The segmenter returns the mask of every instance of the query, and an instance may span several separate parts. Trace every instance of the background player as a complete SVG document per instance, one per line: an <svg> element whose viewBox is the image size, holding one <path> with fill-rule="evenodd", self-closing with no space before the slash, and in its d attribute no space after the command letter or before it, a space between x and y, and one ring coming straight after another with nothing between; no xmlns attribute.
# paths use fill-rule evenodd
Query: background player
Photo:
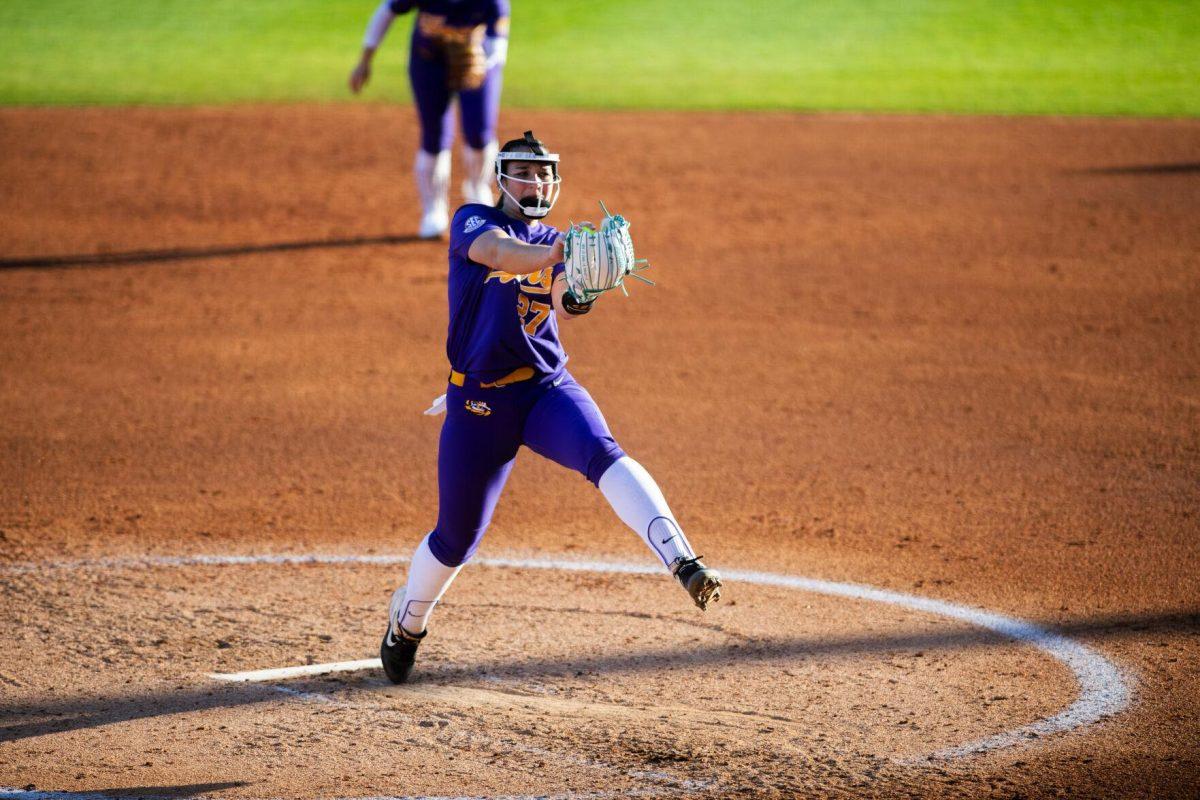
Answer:
<svg viewBox="0 0 1200 800"><path fill-rule="evenodd" d="M389 679L398 684L407 680L430 613L481 540L521 445L585 476L598 487L622 521L641 536L702 609L720 598L720 577L698 559L651 475L618 446L593 399L564 368L567 358L559 341L557 321L587 314L594 302L579 303L567 289L559 231L538 221L551 211L559 190L558 159L527 131L524 138L508 142L496 158L496 179L502 195L498 205L467 204L458 210L451 225L449 255L449 330L446 350L452 367L445 402L447 416L441 432L438 457L439 513L436 528L421 541L410 563L407 585L394 592L380 657Z"/></svg>
<svg viewBox="0 0 1200 800"><path fill-rule="evenodd" d="M448 191L451 171L450 149L454 138L452 97L458 96L464 144L462 152L465 175L462 185L464 201L491 204L492 164L496 151L495 131L499 108L503 68L508 52L509 0L383 0L369 21L364 38L362 54L349 79L350 89L357 95L370 78L373 57L396 15L418 9L410 46L409 75L420 122L420 143L413 168L423 210L418 233L423 239L445 235L449 219Z"/></svg>

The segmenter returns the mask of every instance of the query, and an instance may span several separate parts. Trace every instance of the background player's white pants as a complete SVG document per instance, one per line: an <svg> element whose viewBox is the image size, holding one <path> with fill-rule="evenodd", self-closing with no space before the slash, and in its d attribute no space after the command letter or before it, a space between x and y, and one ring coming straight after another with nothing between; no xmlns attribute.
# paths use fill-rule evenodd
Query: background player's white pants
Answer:
<svg viewBox="0 0 1200 800"><path fill-rule="evenodd" d="M628 456L623 456L605 471L598 483L599 488L622 521L637 533L669 568L679 558L694 558L695 554L665 500L656 482L640 464Z"/></svg>
<svg viewBox="0 0 1200 800"><path fill-rule="evenodd" d="M451 170L451 154L448 149L434 155L418 148L414 164L414 174L422 206L422 216L418 235L424 239L442 235L449 227L448 193Z"/></svg>
<svg viewBox="0 0 1200 800"><path fill-rule="evenodd" d="M429 616L462 567L449 567L438 561L429 548L428 534L418 546L409 567L407 585L403 589L404 607L392 609L392 624L399 618L401 626L410 634L419 634L425 630Z"/></svg>
<svg viewBox="0 0 1200 800"><path fill-rule="evenodd" d="M491 188L495 181L495 169L494 162L498 148L497 142L492 141L479 151L464 143L462 150L464 170L464 179L462 185L462 191L465 202L492 205L496 202Z"/></svg>

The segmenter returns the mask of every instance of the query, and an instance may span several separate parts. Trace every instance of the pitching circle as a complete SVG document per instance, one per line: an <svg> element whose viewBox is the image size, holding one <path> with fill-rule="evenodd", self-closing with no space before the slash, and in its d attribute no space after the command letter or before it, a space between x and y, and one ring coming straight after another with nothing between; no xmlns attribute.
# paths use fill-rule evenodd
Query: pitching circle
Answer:
<svg viewBox="0 0 1200 800"><path fill-rule="evenodd" d="M1031 646L1068 667L1080 688L1075 701L1058 713L1005 732L913 758L902 759L902 763L915 764L961 758L1028 743L1045 737L1086 727L1124 711L1133 699L1131 683L1116 665L1089 646L1029 622L974 607L862 585L766 572L734 570L721 570L730 582L784 588L856 600L881 603L957 620ZM339 554L275 555L239 555L152 556L141 558L113 558L10 565L0 572L28 572L43 569L122 569L206 566L331 564L397 565L408 562L406 557L373 555ZM662 571L655 565L612 562L500 557L475 559L472 564L483 567L657 576Z"/></svg>

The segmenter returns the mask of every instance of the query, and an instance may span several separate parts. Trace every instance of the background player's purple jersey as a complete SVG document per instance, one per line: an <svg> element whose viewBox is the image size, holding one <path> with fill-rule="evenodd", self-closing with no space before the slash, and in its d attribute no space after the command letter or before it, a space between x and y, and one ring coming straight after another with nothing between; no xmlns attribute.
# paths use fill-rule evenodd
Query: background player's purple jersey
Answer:
<svg viewBox="0 0 1200 800"><path fill-rule="evenodd" d="M490 36L507 34L507 30L497 30L496 21L510 16L510 0L459 0L455 3L448 0L392 0L390 7L393 13L404 14L415 8L422 14L429 15L425 25L418 23L413 27L413 44L422 50L432 44L437 32L445 29L452 35L482 25L487 25L486 34Z"/></svg>
<svg viewBox="0 0 1200 800"><path fill-rule="evenodd" d="M513 219L497 208L469 203L458 210L450 224L449 269L449 319L447 355L453 369L483 382L494 381L520 367L529 366L543 373L552 374L561 369L567 359L559 340L556 315L552 309L551 290L553 280L565 269L562 263L530 275L516 276L492 269L469 259L468 253L473 242L486 231L500 229L515 239L532 244L552 245L560 234L556 229L536 221L529 222Z"/></svg>

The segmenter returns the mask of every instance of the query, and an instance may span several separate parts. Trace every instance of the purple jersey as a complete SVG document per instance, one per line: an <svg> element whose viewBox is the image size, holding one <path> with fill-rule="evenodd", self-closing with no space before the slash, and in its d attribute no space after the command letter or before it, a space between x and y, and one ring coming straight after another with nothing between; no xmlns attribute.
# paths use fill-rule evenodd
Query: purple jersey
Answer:
<svg viewBox="0 0 1200 800"><path fill-rule="evenodd" d="M395 14L404 14L415 8L419 13L418 20L413 29L413 45L416 50L436 52L441 39L470 37L473 29L483 25L487 36L507 36L507 22L499 23L510 16L510 0L391 0L390 9Z"/></svg>
<svg viewBox="0 0 1200 800"><path fill-rule="evenodd" d="M453 369L482 382L494 381L521 367L528 366L546 374L557 373L568 360L559 341L557 319L552 307L551 291L553 280L565 269L562 263L529 275L517 276L491 269L470 259L468 255L472 243L486 231L499 229L523 243L552 245L560 234L556 229L538 222L513 219L497 208L478 204L467 204L457 211L450 225L449 265L449 319L447 355Z"/></svg>

